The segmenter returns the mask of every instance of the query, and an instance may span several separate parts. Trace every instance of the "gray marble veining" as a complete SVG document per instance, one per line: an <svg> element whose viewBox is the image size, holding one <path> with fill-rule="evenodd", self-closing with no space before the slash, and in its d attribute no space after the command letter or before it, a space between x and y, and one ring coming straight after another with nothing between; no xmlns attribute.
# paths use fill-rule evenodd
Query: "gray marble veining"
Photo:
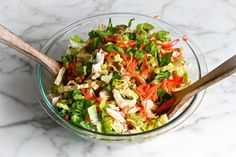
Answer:
<svg viewBox="0 0 236 157"><path fill-rule="evenodd" d="M208 89L206 94L200 106L189 119L177 128L169 133L159 137L152 141L130 146L118 147L96 144L83 140L68 132L63 128L56 124L45 112L38 103L34 92L32 80L32 61L1 44L0 49L0 149L1 157L75 157L79 156L90 157L110 157L131 156L170 157L174 156L189 157L197 157L201 156L208 157L218 157L223 156L232 157L236 156L236 128L235 124L236 118L235 98L236 94L236 75L232 76ZM28 42L37 48L41 48L48 38L58 30L73 22L88 16L101 13L116 12L130 12L146 14L151 16L160 15L160 18L176 26L187 33L190 37L200 48L204 54L209 70L215 67L231 56L236 53L236 0L201 0L197 1L191 0L147 0L143 1L139 0L72 0L68 1L58 0L42 0L38 1L26 0L0 0L0 23L15 32Z"/></svg>

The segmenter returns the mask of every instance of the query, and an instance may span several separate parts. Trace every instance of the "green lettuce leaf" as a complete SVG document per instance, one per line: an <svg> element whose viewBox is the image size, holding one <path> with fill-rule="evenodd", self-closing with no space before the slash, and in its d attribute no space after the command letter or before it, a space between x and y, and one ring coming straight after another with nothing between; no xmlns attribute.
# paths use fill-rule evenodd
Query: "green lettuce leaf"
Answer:
<svg viewBox="0 0 236 157"><path fill-rule="evenodd" d="M159 66L164 67L162 66L168 65L171 61L171 59L173 52L168 52L170 53L166 53L163 57L158 56L158 58Z"/></svg>
<svg viewBox="0 0 236 157"><path fill-rule="evenodd" d="M160 52L161 48L160 46L155 44L151 42L149 43L145 46L145 51L149 52L150 54L156 58L158 57L158 53Z"/></svg>
<svg viewBox="0 0 236 157"><path fill-rule="evenodd" d="M161 31L156 32L156 39L163 42L168 41L170 41L170 39L166 36L169 35L169 32L163 30L159 30Z"/></svg>
<svg viewBox="0 0 236 157"><path fill-rule="evenodd" d="M77 35L73 35L69 38L72 40L78 43L80 43L84 41L82 40L77 36Z"/></svg>
<svg viewBox="0 0 236 157"><path fill-rule="evenodd" d="M168 71L161 71L160 73L156 75L155 79L153 81L154 83L158 83L162 81L166 78L169 78L170 76L170 72Z"/></svg>
<svg viewBox="0 0 236 157"><path fill-rule="evenodd" d="M153 30L155 27L152 25L148 23L141 23L137 25L136 28L137 30L141 32L146 34L150 32L149 31Z"/></svg>

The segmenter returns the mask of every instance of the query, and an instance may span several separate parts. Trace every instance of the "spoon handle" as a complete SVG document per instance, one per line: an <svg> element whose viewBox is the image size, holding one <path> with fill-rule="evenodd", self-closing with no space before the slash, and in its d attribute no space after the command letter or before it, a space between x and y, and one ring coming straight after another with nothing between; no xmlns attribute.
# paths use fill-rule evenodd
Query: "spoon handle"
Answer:
<svg viewBox="0 0 236 157"><path fill-rule="evenodd" d="M19 37L10 31L6 28L0 25L0 42L1 42L26 55L33 59L44 66L47 69L54 75L56 75L58 72L60 68L60 64L55 60L45 55L29 45L25 42Z"/></svg>
<svg viewBox="0 0 236 157"><path fill-rule="evenodd" d="M236 55L235 55L229 59L219 66L204 76L199 80L194 83L190 86L180 91L174 93L175 96L178 97L186 97L190 98L191 97L202 90L210 86L223 79L236 72Z"/></svg>

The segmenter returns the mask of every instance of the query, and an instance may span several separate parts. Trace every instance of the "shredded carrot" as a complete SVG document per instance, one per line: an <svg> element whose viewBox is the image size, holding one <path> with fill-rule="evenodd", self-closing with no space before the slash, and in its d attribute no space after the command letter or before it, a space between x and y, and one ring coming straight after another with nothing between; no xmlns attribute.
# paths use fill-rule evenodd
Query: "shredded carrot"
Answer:
<svg viewBox="0 0 236 157"><path fill-rule="evenodd" d="M122 58L125 62L127 62L127 58L125 54L126 53L120 53Z"/></svg>
<svg viewBox="0 0 236 157"><path fill-rule="evenodd" d="M180 86L180 83L181 85L184 81L184 79L181 75L181 77L176 74L178 73L174 72L173 74L173 78L171 79L164 79L162 82L161 88L162 87L164 89L166 89L170 94L170 91L172 91Z"/></svg>
<svg viewBox="0 0 236 157"><path fill-rule="evenodd" d="M82 76L79 76L75 78L76 82L79 84L81 84L85 78L83 74Z"/></svg>
<svg viewBox="0 0 236 157"><path fill-rule="evenodd" d="M119 37L117 36L109 36L105 38L106 41L115 42L119 41Z"/></svg>
<svg viewBox="0 0 236 157"><path fill-rule="evenodd" d="M97 97L96 100L96 102L100 103L103 99L101 97Z"/></svg>
<svg viewBox="0 0 236 157"><path fill-rule="evenodd" d="M97 97L96 96L92 88L81 88L81 90L86 100L96 100Z"/></svg>
<svg viewBox="0 0 236 157"><path fill-rule="evenodd" d="M170 49L179 42L179 39L176 39L171 42L167 44L163 44L161 45L162 49L168 50L169 49Z"/></svg>
<svg viewBox="0 0 236 157"><path fill-rule="evenodd" d="M143 64L142 62L141 68L142 70L141 75L147 77L148 77L148 75L151 70L151 66L148 65L147 62L148 57L147 54L144 56Z"/></svg>
<svg viewBox="0 0 236 157"><path fill-rule="evenodd" d="M69 120L69 115L65 115L64 119L67 121Z"/></svg>
<svg viewBox="0 0 236 157"><path fill-rule="evenodd" d="M87 89L85 88L81 88L81 90L83 94L83 95L87 101L88 99L89 101L89 97L87 93Z"/></svg>
<svg viewBox="0 0 236 157"><path fill-rule="evenodd" d="M132 58L130 59L128 59L127 62L126 71L132 72L136 70L137 70L138 66L137 64L137 60Z"/></svg>
<svg viewBox="0 0 236 157"><path fill-rule="evenodd" d="M147 45L143 43L139 46L142 48L143 48Z"/></svg>
<svg viewBox="0 0 236 157"><path fill-rule="evenodd" d="M127 48L127 45L123 43L118 46L121 48Z"/></svg>
<svg viewBox="0 0 236 157"><path fill-rule="evenodd" d="M135 41L131 41L133 42L128 43L128 47L132 47L138 44L139 43Z"/></svg>
<svg viewBox="0 0 236 157"><path fill-rule="evenodd" d="M116 55L116 53L114 52L110 52L109 54L105 56L105 57L108 62L111 58L112 57Z"/></svg>
<svg viewBox="0 0 236 157"><path fill-rule="evenodd" d="M126 44L123 42L118 42L119 47L122 48L127 48L132 47L138 44L138 42L134 41L130 41Z"/></svg>
<svg viewBox="0 0 236 157"><path fill-rule="evenodd" d="M174 62L180 59L182 55L182 53L180 52L178 52L178 55L173 57L172 55L172 61L174 61Z"/></svg>

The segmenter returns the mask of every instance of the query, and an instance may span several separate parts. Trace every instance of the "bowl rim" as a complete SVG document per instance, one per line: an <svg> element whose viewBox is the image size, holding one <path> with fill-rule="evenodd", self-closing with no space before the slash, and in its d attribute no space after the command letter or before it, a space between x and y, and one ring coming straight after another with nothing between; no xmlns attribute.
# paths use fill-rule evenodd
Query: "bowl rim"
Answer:
<svg viewBox="0 0 236 157"><path fill-rule="evenodd" d="M173 119L168 122L160 127L152 129L147 131L129 134L107 134L100 132L93 131L86 129L82 127L76 126L66 121L53 111L48 105L52 105L48 99L44 91L41 77L42 71L42 66L37 63L34 67L34 87L37 98L43 108L49 115L53 119L59 124L65 128L75 133L80 135L82 130L86 134L88 133L92 135L100 135L104 137L126 137L141 136L145 134L156 132L160 132L158 135L165 133L175 128L184 122L197 108L200 104L205 94L205 90L195 95L186 109ZM153 17L146 15L137 13L121 12L112 12L114 13L99 14L80 19L54 33L46 42L41 50L46 53L50 47L51 43L52 43L64 34L73 29L87 22L91 21L95 18L110 16L117 16L121 15L125 16L129 15L130 16L138 16L143 18L147 18L156 20L156 22L160 22L165 25L170 29L174 30L174 33L182 36L187 34L185 33L174 26L166 22L159 19L154 19ZM189 39L186 43L193 53L198 64L199 78L200 78L207 72L207 68L205 59L202 53L198 47ZM192 104L196 101L198 101L195 107ZM199 60L201 60L201 64L205 64L200 66ZM195 53L197 51L199 55ZM42 103L47 103L45 104Z"/></svg>

